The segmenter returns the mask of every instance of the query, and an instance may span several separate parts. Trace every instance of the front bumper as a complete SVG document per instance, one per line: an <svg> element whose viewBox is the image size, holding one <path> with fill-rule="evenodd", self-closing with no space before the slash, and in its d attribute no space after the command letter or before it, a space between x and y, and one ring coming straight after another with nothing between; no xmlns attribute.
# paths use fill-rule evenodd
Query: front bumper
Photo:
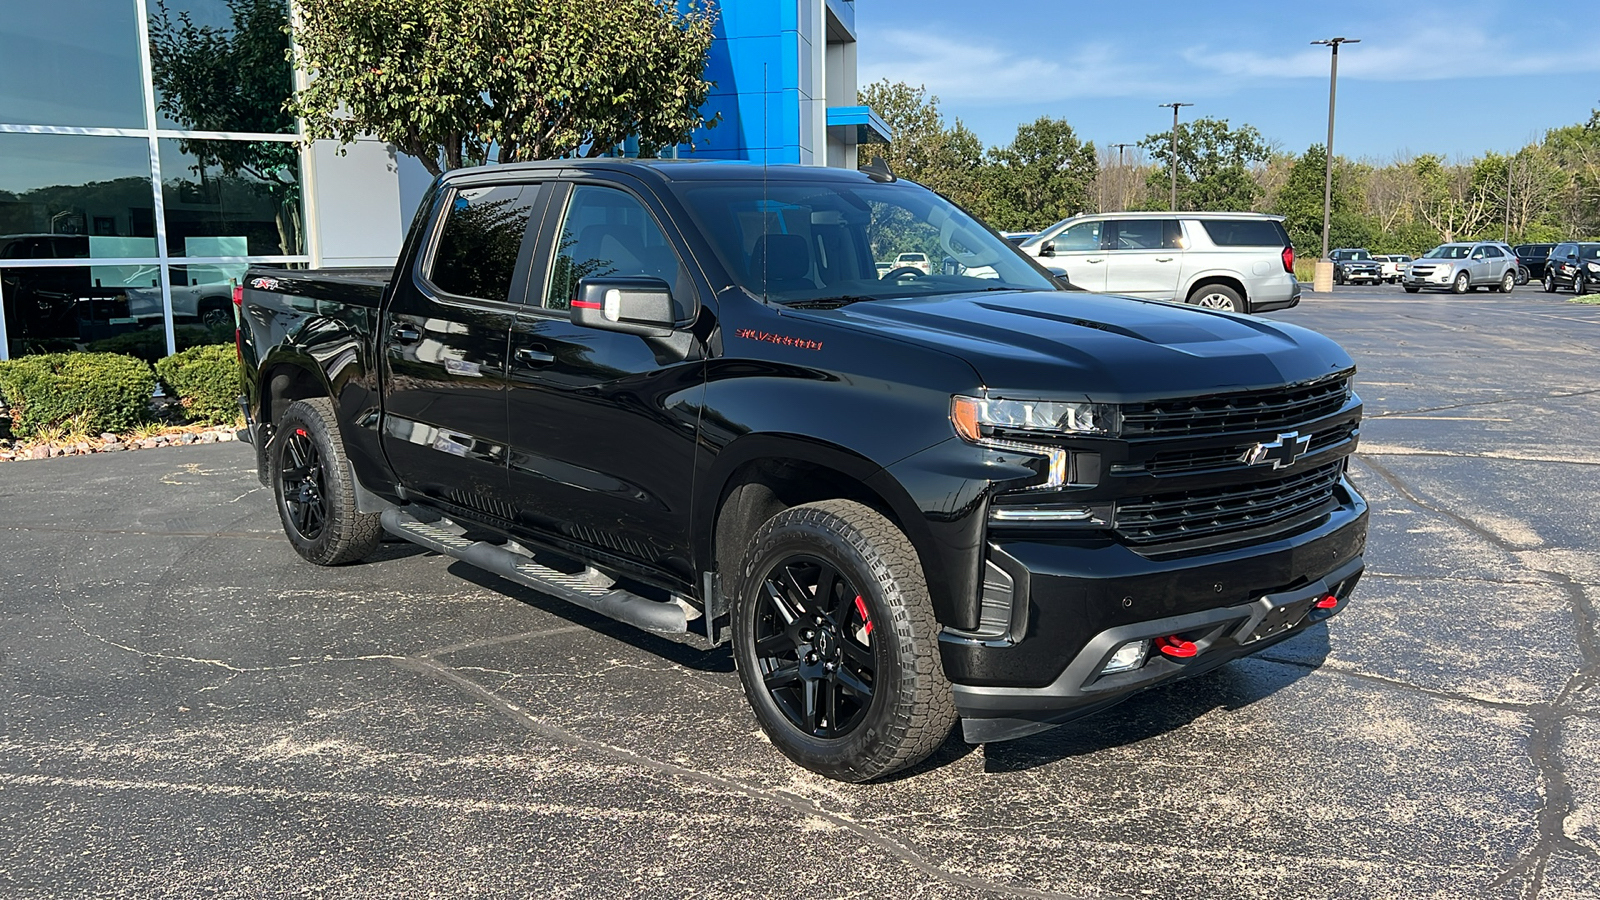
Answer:
<svg viewBox="0 0 1600 900"><path fill-rule="evenodd" d="M973 743L1023 737L1107 707L1149 687L1197 675L1296 635L1343 609L1361 572L1367 525L1367 505L1347 482L1341 482L1341 504L1317 526L1290 536L1220 551L1166 559L1138 554L1121 544L999 539L990 545L990 558L1015 579L1017 603L1027 605L1020 640L978 641L946 632L940 644L966 738ZM1156 653L1138 670L1102 676L1101 672L1113 653L1126 642L1181 635L1199 650L1192 658L1176 659ZM1339 599L1332 609L1313 609L1312 602L1331 594ZM1259 630L1269 615L1283 627L1265 634Z"/></svg>
<svg viewBox="0 0 1600 900"><path fill-rule="evenodd" d="M1406 286L1417 287L1451 287L1458 271L1451 269L1436 269L1425 274L1421 274L1408 271L1402 281Z"/></svg>

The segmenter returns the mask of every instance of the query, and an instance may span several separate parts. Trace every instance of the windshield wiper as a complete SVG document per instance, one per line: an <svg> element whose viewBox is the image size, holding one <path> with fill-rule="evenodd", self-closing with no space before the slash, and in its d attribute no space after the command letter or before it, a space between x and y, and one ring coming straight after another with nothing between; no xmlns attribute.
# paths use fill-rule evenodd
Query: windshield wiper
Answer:
<svg viewBox="0 0 1600 900"><path fill-rule="evenodd" d="M785 302L784 305L792 308L809 309L836 309L856 302L871 301L881 298L861 295L845 295L836 297L818 298Z"/></svg>

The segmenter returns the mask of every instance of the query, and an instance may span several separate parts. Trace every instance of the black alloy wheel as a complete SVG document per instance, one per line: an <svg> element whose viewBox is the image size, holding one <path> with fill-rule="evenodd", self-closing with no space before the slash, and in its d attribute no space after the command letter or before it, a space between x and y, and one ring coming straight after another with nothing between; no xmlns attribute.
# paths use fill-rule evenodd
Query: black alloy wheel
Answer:
<svg viewBox="0 0 1600 900"><path fill-rule="evenodd" d="M313 542L321 537L328 517L323 485L326 480L326 470L316 445L305 428L297 427L283 439L283 451L279 474L284 520L304 541Z"/></svg>
<svg viewBox="0 0 1600 900"><path fill-rule="evenodd" d="M761 585L763 597L755 620L755 647L760 673L769 696L791 725L812 737L830 739L845 737L861 726L871 705L879 665L875 658L872 637L874 627L863 594L828 561L798 554L782 561L768 572Z"/></svg>
<svg viewBox="0 0 1600 900"><path fill-rule="evenodd" d="M879 511L853 501L832 499L794 506L772 515L749 540L732 607L733 651L741 682L757 721L776 749L798 764L828 777L851 782L869 781L920 762L943 742L957 722L952 689L943 672L939 632L920 559L905 534Z"/></svg>
<svg viewBox="0 0 1600 900"><path fill-rule="evenodd" d="M332 566L359 560L377 549L382 531L379 515L361 513L357 507L353 468L344 451L331 400L323 397L292 402L277 422L266 449L268 472L286 537L301 557L317 565Z"/></svg>

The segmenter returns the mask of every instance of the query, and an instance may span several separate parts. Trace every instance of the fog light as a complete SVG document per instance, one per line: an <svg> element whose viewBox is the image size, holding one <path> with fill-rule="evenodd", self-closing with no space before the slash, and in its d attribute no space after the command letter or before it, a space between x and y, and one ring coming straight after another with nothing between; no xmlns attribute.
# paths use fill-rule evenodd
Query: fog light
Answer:
<svg viewBox="0 0 1600 900"><path fill-rule="evenodd" d="M1103 668L1100 674L1109 674L1133 670L1142 666L1146 661L1151 643L1147 640L1140 640L1127 643L1119 647Z"/></svg>

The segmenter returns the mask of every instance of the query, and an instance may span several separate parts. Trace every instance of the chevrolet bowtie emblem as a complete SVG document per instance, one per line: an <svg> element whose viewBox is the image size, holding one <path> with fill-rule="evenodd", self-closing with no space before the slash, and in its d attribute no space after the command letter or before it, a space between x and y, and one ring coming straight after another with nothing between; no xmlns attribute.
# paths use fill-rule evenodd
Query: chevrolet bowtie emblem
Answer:
<svg viewBox="0 0 1600 900"><path fill-rule="evenodd" d="M1248 449L1240 458L1241 462L1252 466L1271 462L1274 470L1291 466L1308 448L1311 436L1302 436L1297 432L1278 434L1274 441L1257 443Z"/></svg>

